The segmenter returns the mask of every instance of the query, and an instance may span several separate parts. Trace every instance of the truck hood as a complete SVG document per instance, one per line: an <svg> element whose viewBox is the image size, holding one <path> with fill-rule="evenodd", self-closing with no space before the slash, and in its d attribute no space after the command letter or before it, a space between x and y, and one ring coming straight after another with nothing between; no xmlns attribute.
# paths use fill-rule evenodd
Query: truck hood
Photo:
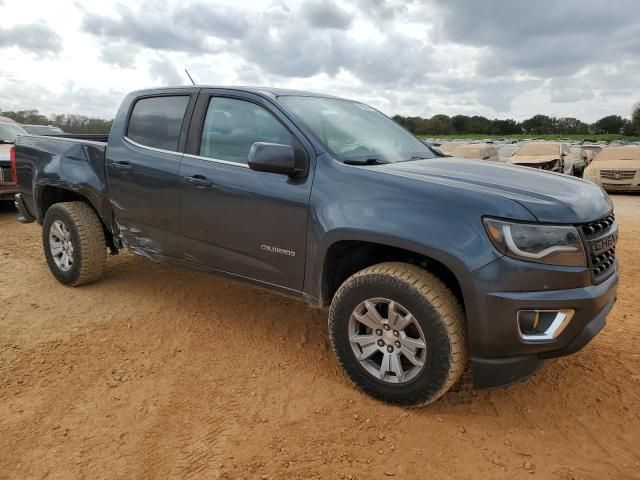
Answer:
<svg viewBox="0 0 640 480"><path fill-rule="evenodd" d="M379 172L450 187L452 196L456 194L455 189L465 189L510 199L519 203L533 214L540 222L559 223L586 223L606 216L612 209L612 205L607 195L601 188L590 182L560 174L524 167L450 157L429 159L394 163L371 167Z"/></svg>
<svg viewBox="0 0 640 480"><path fill-rule="evenodd" d="M515 155L511 157L513 163L516 164L531 165L544 163L559 159L560 157L557 155Z"/></svg>

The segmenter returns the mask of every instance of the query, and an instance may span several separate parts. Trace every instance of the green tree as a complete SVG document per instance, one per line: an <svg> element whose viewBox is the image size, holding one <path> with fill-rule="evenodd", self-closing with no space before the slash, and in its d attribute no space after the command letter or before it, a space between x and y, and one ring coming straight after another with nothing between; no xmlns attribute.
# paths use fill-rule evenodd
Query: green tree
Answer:
<svg viewBox="0 0 640 480"><path fill-rule="evenodd" d="M614 134L620 134L622 131L625 125L624 119L618 115L611 115L602 118L594 123L592 127L593 133Z"/></svg>
<svg viewBox="0 0 640 480"><path fill-rule="evenodd" d="M631 123L632 129L636 135L640 135L640 102L639 102L634 105L632 112L631 119Z"/></svg>
<svg viewBox="0 0 640 480"><path fill-rule="evenodd" d="M511 119L499 120L501 119L493 119L491 123L489 134L496 135L502 135L517 134L522 133L522 129L520 125L515 120Z"/></svg>
<svg viewBox="0 0 640 480"><path fill-rule="evenodd" d="M437 135L444 134L449 134L454 133L450 117L441 113L430 118L426 123L426 131L425 133Z"/></svg>
<svg viewBox="0 0 640 480"><path fill-rule="evenodd" d="M471 121L469 116L465 115L456 115L451 118L451 124L455 133L462 134L471 133L470 129Z"/></svg>
<svg viewBox="0 0 640 480"><path fill-rule="evenodd" d="M589 125L575 118L571 117L563 117L557 119L556 124L556 133L563 134L585 134L589 133Z"/></svg>
<svg viewBox="0 0 640 480"><path fill-rule="evenodd" d="M538 114L522 122L522 127L525 133L534 135L541 134L549 134L556 133L556 125L557 121L556 118L547 116L547 115Z"/></svg>

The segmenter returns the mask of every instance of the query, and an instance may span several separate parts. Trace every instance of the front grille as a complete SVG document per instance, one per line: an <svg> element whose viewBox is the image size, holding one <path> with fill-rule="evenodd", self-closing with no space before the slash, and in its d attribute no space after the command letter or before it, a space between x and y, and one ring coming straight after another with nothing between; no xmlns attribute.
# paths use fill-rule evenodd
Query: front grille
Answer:
<svg viewBox="0 0 640 480"><path fill-rule="evenodd" d="M595 245L604 238L607 239L609 233L615 233L616 231L613 227L615 223L615 217L613 213L596 221L585 224L579 225L586 238L586 244L588 251L589 261L592 271L593 278L597 282L602 280L610 274L615 266L616 255L615 254L615 242L607 249L594 254L593 250Z"/></svg>
<svg viewBox="0 0 640 480"><path fill-rule="evenodd" d="M592 270L595 277L598 277L605 273L614 265L615 261L615 246L610 249L606 251L599 255L591 257L592 263Z"/></svg>
<svg viewBox="0 0 640 480"><path fill-rule="evenodd" d="M611 226L615 221L615 217L613 213L605 217L596 221L586 224L580 226L585 235L589 237L597 234L603 231Z"/></svg>
<svg viewBox="0 0 640 480"><path fill-rule="evenodd" d="M629 180L634 178L636 174L637 170L600 170L600 174L601 178L615 180Z"/></svg>

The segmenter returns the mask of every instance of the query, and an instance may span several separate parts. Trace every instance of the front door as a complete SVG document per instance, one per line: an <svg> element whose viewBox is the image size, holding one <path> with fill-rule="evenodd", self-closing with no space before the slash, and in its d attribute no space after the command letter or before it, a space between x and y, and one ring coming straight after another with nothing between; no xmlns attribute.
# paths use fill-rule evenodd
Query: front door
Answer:
<svg viewBox="0 0 640 480"><path fill-rule="evenodd" d="M193 120L197 135L189 136L189 144L180 169L181 183L180 196L182 232L186 259L211 268L295 291L301 291L303 286L308 208L312 179L312 171L304 178L291 178L286 175L253 171L248 166L248 153L254 142L268 142L292 145L297 139L294 126L269 102L256 95L235 93L227 91L208 91L199 97ZM304 151L310 151L301 143L296 143ZM197 129L199 121L203 128ZM305 161L310 161L307 153Z"/></svg>

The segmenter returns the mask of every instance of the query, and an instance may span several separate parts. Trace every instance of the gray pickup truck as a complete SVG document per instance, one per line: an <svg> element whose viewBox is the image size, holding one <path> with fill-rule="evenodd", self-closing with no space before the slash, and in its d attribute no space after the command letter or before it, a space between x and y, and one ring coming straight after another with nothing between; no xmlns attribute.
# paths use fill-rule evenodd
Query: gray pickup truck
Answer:
<svg viewBox="0 0 640 480"><path fill-rule="evenodd" d="M602 329L615 300L618 277L615 250L618 229L609 198L600 188L588 182L550 172L489 162L438 157L429 147L376 110L364 104L329 96L277 89L192 86L133 92L124 99L109 136L91 138L19 136L16 143L18 220L42 224L45 256L52 273L63 284L76 286L98 280L104 274L107 250L114 254L123 248L147 258L220 274L307 301L313 308L329 307L329 333L336 357L350 379L367 394L396 404L419 405L435 401L458 381L470 362L475 386L487 388L503 387L531 376L547 359L578 351Z"/></svg>

